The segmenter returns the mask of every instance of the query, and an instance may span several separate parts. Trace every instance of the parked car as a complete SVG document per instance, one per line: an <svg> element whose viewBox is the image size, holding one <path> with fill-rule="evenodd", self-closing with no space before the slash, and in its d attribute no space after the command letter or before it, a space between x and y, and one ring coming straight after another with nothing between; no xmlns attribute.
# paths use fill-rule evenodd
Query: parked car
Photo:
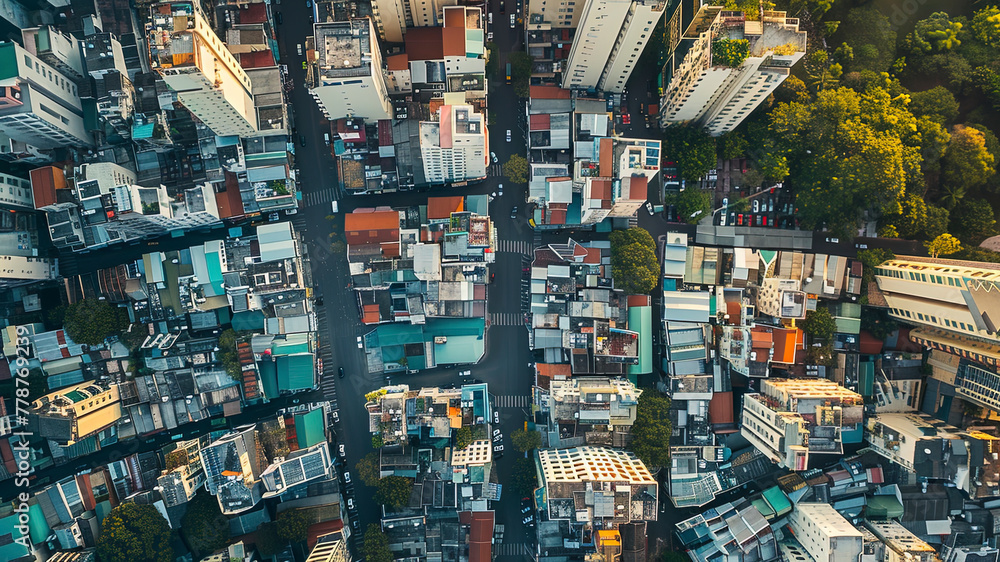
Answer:
<svg viewBox="0 0 1000 562"><path fill-rule="evenodd" d="M511 219L515 219L517 218L518 208L517 206L514 206L511 211L510 217Z"/></svg>
<svg viewBox="0 0 1000 562"><path fill-rule="evenodd" d="M471 375L471 370L464 370L459 372L459 376L462 377L467 377Z"/></svg>
<svg viewBox="0 0 1000 562"><path fill-rule="evenodd" d="M338 369L338 375L341 379L345 377L345 372L342 366L339 368Z"/></svg>
<svg viewBox="0 0 1000 562"><path fill-rule="evenodd" d="M754 199L752 204L752 208L754 213L758 213L760 210L760 202L758 199Z"/></svg>
<svg viewBox="0 0 1000 562"><path fill-rule="evenodd" d="M493 163L498 163L498 158L495 153L491 151L490 155Z"/></svg>
<svg viewBox="0 0 1000 562"><path fill-rule="evenodd" d="M501 197L503 196L503 183L498 183L498 196Z"/></svg>
<svg viewBox="0 0 1000 562"><path fill-rule="evenodd" d="M645 206L649 215L653 215L654 213L652 204L648 201L645 204Z"/></svg>
<svg viewBox="0 0 1000 562"><path fill-rule="evenodd" d="M305 147L306 145L306 140L304 135L300 134L299 137L300 146Z"/></svg>
<svg viewBox="0 0 1000 562"><path fill-rule="evenodd" d="M299 56L303 56L303 49L302 44L297 44L297 52Z"/></svg>
<svg viewBox="0 0 1000 562"><path fill-rule="evenodd" d="M363 343L362 338L361 336L357 336L356 339L358 349L362 349L363 347Z"/></svg>
<svg viewBox="0 0 1000 562"><path fill-rule="evenodd" d="M354 504L353 498L348 498L347 502L348 510L350 511L354 511L356 507L355 502Z"/></svg>
<svg viewBox="0 0 1000 562"><path fill-rule="evenodd" d="M509 130L506 130L506 142L511 142L511 130L507 129Z"/></svg>
<svg viewBox="0 0 1000 562"><path fill-rule="evenodd" d="M496 437L502 434L500 429L495 429L493 432L493 437Z"/></svg>
<svg viewBox="0 0 1000 562"><path fill-rule="evenodd" d="M831 243L839 243L839 238L833 237L828 237L827 239L826 237L826 242Z"/></svg>
<svg viewBox="0 0 1000 562"><path fill-rule="evenodd" d="M345 446L344 444L339 444L338 449L338 453L341 458L346 457L346 453Z"/></svg>
<svg viewBox="0 0 1000 562"><path fill-rule="evenodd" d="M283 19L282 14L280 11L275 14L275 18L278 25L280 25L283 23Z"/></svg>
<svg viewBox="0 0 1000 562"><path fill-rule="evenodd" d="M346 484L350 484L351 482L351 477L350 472L344 472L344 480Z"/></svg>
<svg viewBox="0 0 1000 562"><path fill-rule="evenodd" d="M499 424L499 415L498 410L494 409L493 412L493 423L495 424Z"/></svg>
<svg viewBox="0 0 1000 562"><path fill-rule="evenodd" d="M332 413L332 417L335 423L339 423L339 412L338 410L334 410Z"/></svg>
<svg viewBox="0 0 1000 562"><path fill-rule="evenodd" d="M523 519L523 524L526 525L533 526L534 524L534 518L533 516L529 516Z"/></svg>
<svg viewBox="0 0 1000 562"><path fill-rule="evenodd" d="M496 445L493 447L493 451L496 453L497 452L501 452L504 450L504 446L502 445Z"/></svg>
<svg viewBox="0 0 1000 562"><path fill-rule="evenodd" d="M510 24L510 28L513 29L515 28L515 14L511 13L509 18Z"/></svg>

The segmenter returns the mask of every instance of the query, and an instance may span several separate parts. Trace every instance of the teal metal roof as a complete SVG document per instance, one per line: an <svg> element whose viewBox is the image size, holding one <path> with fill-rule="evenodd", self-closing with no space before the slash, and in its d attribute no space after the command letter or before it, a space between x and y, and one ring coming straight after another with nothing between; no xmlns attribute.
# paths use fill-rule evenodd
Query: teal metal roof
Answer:
<svg viewBox="0 0 1000 562"><path fill-rule="evenodd" d="M273 340L271 348L272 354L276 356L309 352L308 338L308 334L288 334L284 340L278 339Z"/></svg>
<svg viewBox="0 0 1000 562"><path fill-rule="evenodd" d="M18 528L18 514L12 514L0 520L0 536L10 536L13 541L0 547L0 559L5 560L14 560L29 555L31 551L26 547L18 543L16 540L24 535ZM30 519L44 519L39 508L39 515Z"/></svg>
<svg viewBox="0 0 1000 562"><path fill-rule="evenodd" d="M652 348L652 338L653 334L652 323L652 306L647 306L629 307L628 314L628 328L639 333L639 364L628 366L628 375L652 374L653 359Z"/></svg>
<svg viewBox="0 0 1000 562"><path fill-rule="evenodd" d="M244 331L261 330L264 328L265 318L263 311L259 310L239 312L234 314L231 322L233 330L238 331Z"/></svg>
<svg viewBox="0 0 1000 562"><path fill-rule="evenodd" d="M46 521L42 510L39 504L35 503L29 507L29 534L33 543L38 543L47 539L51 534L51 530Z"/></svg>
<svg viewBox="0 0 1000 562"><path fill-rule="evenodd" d="M763 498L774 511L777 516L782 516L792 511L792 505L788 498L776 485L763 491Z"/></svg>
<svg viewBox="0 0 1000 562"><path fill-rule="evenodd" d="M155 123L146 123L148 124L133 125L132 130L132 139L145 139L152 138L154 131Z"/></svg>
<svg viewBox="0 0 1000 562"><path fill-rule="evenodd" d="M325 441L323 409L317 408L307 413L295 415L294 421L299 449L304 449Z"/></svg>
<svg viewBox="0 0 1000 562"><path fill-rule="evenodd" d="M315 385L315 359L313 353L299 353L295 354L276 357L277 377L279 391L293 391L311 388Z"/></svg>
<svg viewBox="0 0 1000 562"><path fill-rule="evenodd" d="M259 377L264 395L269 399L274 399L279 395L277 379L277 375L276 362L269 360L261 360L258 364Z"/></svg>
<svg viewBox="0 0 1000 562"><path fill-rule="evenodd" d="M870 361L862 361L859 365L859 393L864 397L869 397L873 395L874 371L874 362Z"/></svg>

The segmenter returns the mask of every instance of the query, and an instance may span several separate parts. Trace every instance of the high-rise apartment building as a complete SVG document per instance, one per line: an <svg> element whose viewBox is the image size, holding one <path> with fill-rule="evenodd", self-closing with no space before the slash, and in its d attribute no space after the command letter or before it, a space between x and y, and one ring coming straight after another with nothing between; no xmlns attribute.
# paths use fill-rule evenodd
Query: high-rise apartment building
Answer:
<svg viewBox="0 0 1000 562"><path fill-rule="evenodd" d="M93 140L84 123L83 108L76 83L72 79L16 43L0 43L0 132L16 140L39 148L46 149L69 146L83 147L93 145Z"/></svg>
<svg viewBox="0 0 1000 562"><path fill-rule="evenodd" d="M577 29L563 75L562 88L593 90L621 93L637 61L664 11L666 0L586 0L578 22Z"/></svg>
<svg viewBox="0 0 1000 562"><path fill-rule="evenodd" d="M573 0L529 0L526 4L526 18L529 22L529 30L534 22L543 22L552 28L573 28L577 27L586 2Z"/></svg>
<svg viewBox="0 0 1000 562"><path fill-rule="evenodd" d="M408 27L427 27L440 26L443 8L458 5L457 0L436 0L424 1L402 0L373 0L371 4L374 22L382 39L391 43L401 43Z"/></svg>
<svg viewBox="0 0 1000 562"><path fill-rule="evenodd" d="M766 379L761 381L761 392L744 395L741 435L774 462L793 470L807 470L810 455L814 453L841 454L843 450L842 432L844 428L859 429L863 416L863 400L860 395L828 380L822 379Z"/></svg>
<svg viewBox="0 0 1000 562"><path fill-rule="evenodd" d="M313 48L309 52L306 82L314 99L329 119L353 117L369 120L389 119L392 114L377 35L371 19L363 18L345 22L321 23L314 25Z"/></svg>
<svg viewBox="0 0 1000 562"><path fill-rule="evenodd" d="M147 24L147 40L151 65L161 76L183 105L218 136L248 136L258 131L257 116L253 98L251 80L238 61L214 32L209 22L192 2L165 2L150 6L151 23Z"/></svg>
<svg viewBox="0 0 1000 562"><path fill-rule="evenodd" d="M797 504L789 516L789 525L793 531L795 537L815 562L857 562L862 559L863 547L863 534L828 503L801 503Z"/></svg>
<svg viewBox="0 0 1000 562"><path fill-rule="evenodd" d="M720 135L733 129L790 75L791 67L804 56L806 49L806 31L799 31L797 18L786 17L785 12L763 11L758 19L750 19L743 12L727 11L719 6L703 6L681 38L680 47L675 48L668 63L670 80L661 99L661 120L663 125L688 123L703 127L712 135Z"/></svg>
<svg viewBox="0 0 1000 562"><path fill-rule="evenodd" d="M419 126L421 155L426 181L432 184L438 184L481 179L486 177L487 161L486 120L483 114L476 112L472 105L441 105L434 121L422 121Z"/></svg>
<svg viewBox="0 0 1000 562"><path fill-rule="evenodd" d="M328 444L324 441L306 449L300 449L290 453L287 457L280 459L276 458L273 463L261 474L261 480L266 491L264 497L281 494L290 488L327 475L331 466L331 461Z"/></svg>

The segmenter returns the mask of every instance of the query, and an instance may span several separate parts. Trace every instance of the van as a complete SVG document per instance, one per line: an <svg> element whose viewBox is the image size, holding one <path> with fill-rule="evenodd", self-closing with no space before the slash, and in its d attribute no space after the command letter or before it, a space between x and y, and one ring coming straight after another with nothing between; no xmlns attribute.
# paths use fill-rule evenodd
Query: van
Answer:
<svg viewBox="0 0 1000 562"><path fill-rule="evenodd" d="M324 133L324 140L326 145L329 145L330 143L330 137L329 133Z"/></svg>
<svg viewBox="0 0 1000 562"><path fill-rule="evenodd" d="M335 200L331 202L332 212L333 214L337 214L339 211L338 201Z"/></svg>

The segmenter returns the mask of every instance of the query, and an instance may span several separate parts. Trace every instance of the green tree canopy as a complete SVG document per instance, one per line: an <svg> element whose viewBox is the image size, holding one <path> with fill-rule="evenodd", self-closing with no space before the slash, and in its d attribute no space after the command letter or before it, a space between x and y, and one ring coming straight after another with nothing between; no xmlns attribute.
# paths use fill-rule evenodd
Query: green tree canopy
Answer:
<svg viewBox="0 0 1000 562"><path fill-rule="evenodd" d="M529 97L530 87L530 79L532 72L532 68L533 58L523 51L516 51L508 53L507 60L511 65L511 79L515 94L519 97L524 98Z"/></svg>
<svg viewBox="0 0 1000 562"><path fill-rule="evenodd" d="M379 480L377 484L377 488L375 496L375 500L379 503L395 509L408 505L413 485L412 479L398 476L388 476Z"/></svg>
<svg viewBox="0 0 1000 562"><path fill-rule="evenodd" d="M523 453L541 447L541 434L536 431L531 431L523 429L518 429L511 434L511 440L513 445L516 450Z"/></svg>
<svg viewBox="0 0 1000 562"><path fill-rule="evenodd" d="M905 96L893 98L882 88L871 88L862 94L847 88L822 91L811 104L794 103L780 104L771 113L771 129L778 153L788 158L791 179L796 186L800 220L805 228L815 229L825 225L835 234L847 237L853 236L865 210L891 214L896 213L907 184L920 178L920 138L916 120L907 108Z"/></svg>
<svg viewBox="0 0 1000 562"><path fill-rule="evenodd" d="M927 205L927 221L923 233L924 240L932 240L938 236L947 232L949 224L950 214L948 210L942 207L931 205Z"/></svg>
<svg viewBox="0 0 1000 562"><path fill-rule="evenodd" d="M508 178L511 182L518 184L526 183L528 179L529 165L526 158L518 154L512 154L507 162L503 166L503 170L504 176Z"/></svg>
<svg viewBox="0 0 1000 562"><path fill-rule="evenodd" d="M940 162L951 139L951 135L942 124L927 116L921 116L917 122L917 128L920 140L920 149L922 158L921 171L926 175L938 172L940 168Z"/></svg>
<svg viewBox="0 0 1000 562"><path fill-rule="evenodd" d="M676 197L677 212L680 219L690 224L696 224L711 213L711 203L712 201L711 192L702 190L695 186L692 186L679 193Z"/></svg>
<svg viewBox="0 0 1000 562"><path fill-rule="evenodd" d="M937 122L944 124L954 121L959 113L959 104L954 95L946 88L942 86L937 86L928 90L910 93L910 108L915 116L927 116Z"/></svg>
<svg viewBox="0 0 1000 562"><path fill-rule="evenodd" d="M515 459L511 475L511 483L514 489L515 493L521 496L526 496L531 494L537 486L535 464L533 459L530 455L528 458L523 457L519 457Z"/></svg>
<svg viewBox="0 0 1000 562"><path fill-rule="evenodd" d="M671 402L669 398L659 393L654 389L648 388L643 390L639 398L636 415L636 419L631 429L632 440L627 447L652 471L660 467L669 466L669 442L672 430L669 411Z"/></svg>
<svg viewBox="0 0 1000 562"><path fill-rule="evenodd" d="M291 543L297 543L305 541L308 535L308 528L310 524L310 518L306 515L304 511L296 509L288 509L278 514L277 521L278 526L277 529L279 537L284 540Z"/></svg>
<svg viewBox="0 0 1000 562"><path fill-rule="evenodd" d="M816 310L808 311L805 319L801 324L803 331L813 339L826 342L831 340L836 329L836 321L826 308L817 308Z"/></svg>
<svg viewBox="0 0 1000 562"><path fill-rule="evenodd" d="M715 139L702 130L696 128L683 126L669 127L664 131L663 142L663 150L665 154L676 162L679 177L690 182L698 181L717 165L717 160Z"/></svg>
<svg viewBox="0 0 1000 562"><path fill-rule="evenodd" d="M78 344L97 345L102 344L106 338L119 334L127 328L129 323L127 313L124 308L118 308L105 301L93 298L86 298L68 306L64 318L64 328L68 336Z"/></svg>
<svg viewBox="0 0 1000 562"><path fill-rule="evenodd" d="M995 172L993 155L986 149L984 134L974 128L957 125L952 130L950 142L941 161L943 194L942 201L949 210L957 205L968 189L983 185Z"/></svg>
<svg viewBox="0 0 1000 562"><path fill-rule="evenodd" d="M955 208L951 215L951 232L960 239L965 241L972 246L977 246L984 240L996 234L996 219L993 209L987 200L981 199L971 199L967 198Z"/></svg>
<svg viewBox="0 0 1000 562"><path fill-rule="evenodd" d="M952 20L946 12L935 12L925 19L921 20L917 23L911 36L911 40L914 48L924 52L937 51L947 51L962 44L958 37L962 27L962 23Z"/></svg>
<svg viewBox="0 0 1000 562"><path fill-rule="evenodd" d="M727 160L741 157L746 151L748 147L748 143L745 137L737 129L726 133L719 137L716 142L717 146L718 157Z"/></svg>
<svg viewBox="0 0 1000 562"><path fill-rule="evenodd" d="M637 227L624 230L616 230L610 234L611 250L612 273L616 288L620 288L628 294L649 294L655 287L659 280L660 270L659 263L655 251L655 242L646 230Z"/></svg>
<svg viewBox="0 0 1000 562"><path fill-rule="evenodd" d="M843 40L853 48L854 57L849 63L849 70L873 70L877 72L883 72L889 69L895 58L896 34L888 18L872 5L851 8L839 29Z"/></svg>
<svg viewBox="0 0 1000 562"><path fill-rule="evenodd" d="M456 431L456 442L455 447L459 450L464 449L470 445L473 441L471 428L467 426L463 426Z"/></svg>
<svg viewBox="0 0 1000 562"><path fill-rule="evenodd" d="M993 4L975 12L971 25L974 37L986 45L994 49L1000 49L1000 10Z"/></svg>
<svg viewBox="0 0 1000 562"><path fill-rule="evenodd" d="M277 522L269 522L260 525L255 532L256 540L255 546L261 556L268 558L282 551L288 544L281 539L278 533L278 526Z"/></svg>
<svg viewBox="0 0 1000 562"><path fill-rule="evenodd" d="M173 552L169 542L170 532L167 522L153 506L130 503L125 503L113 508L103 522L101 532L97 540L97 552L100 559L105 562L132 562L137 561L162 562L173 562Z"/></svg>
<svg viewBox="0 0 1000 562"><path fill-rule="evenodd" d="M380 471L378 453L373 451L369 453L357 462L355 466L356 473L365 485L375 487L380 477Z"/></svg>
<svg viewBox="0 0 1000 562"><path fill-rule="evenodd" d="M219 350L218 355L223 366L230 377L238 381L242 381L242 371L237 352L237 333L231 328L223 331L219 338Z"/></svg>
<svg viewBox="0 0 1000 562"><path fill-rule="evenodd" d="M891 222L896 226L898 234L902 237L907 238L913 238L918 236L923 233L927 220L927 206L922 196L911 193L905 196L900 202L900 214L890 217Z"/></svg>
<svg viewBox="0 0 1000 562"><path fill-rule="evenodd" d="M197 493L187 505L187 510L181 522L181 531L187 539L188 545L200 555L206 556L220 549L229 543L228 519L221 512L216 498L206 493ZM173 453L184 452L186 457L186 451L179 449Z"/></svg>
<svg viewBox="0 0 1000 562"><path fill-rule="evenodd" d="M896 256L890 250L879 248L858 251L858 258L862 263L862 294L866 296L868 284L874 280L875 268L886 261L894 258Z"/></svg>
<svg viewBox="0 0 1000 562"><path fill-rule="evenodd" d="M937 237L933 240L925 244L932 258L936 258L940 256L954 254L962 249L961 242L950 234L945 233Z"/></svg>
<svg viewBox="0 0 1000 562"><path fill-rule="evenodd" d="M382 531L378 524L373 523L368 525L364 535L362 551L367 562L393 562L394 558L393 554L389 546L388 537Z"/></svg>

